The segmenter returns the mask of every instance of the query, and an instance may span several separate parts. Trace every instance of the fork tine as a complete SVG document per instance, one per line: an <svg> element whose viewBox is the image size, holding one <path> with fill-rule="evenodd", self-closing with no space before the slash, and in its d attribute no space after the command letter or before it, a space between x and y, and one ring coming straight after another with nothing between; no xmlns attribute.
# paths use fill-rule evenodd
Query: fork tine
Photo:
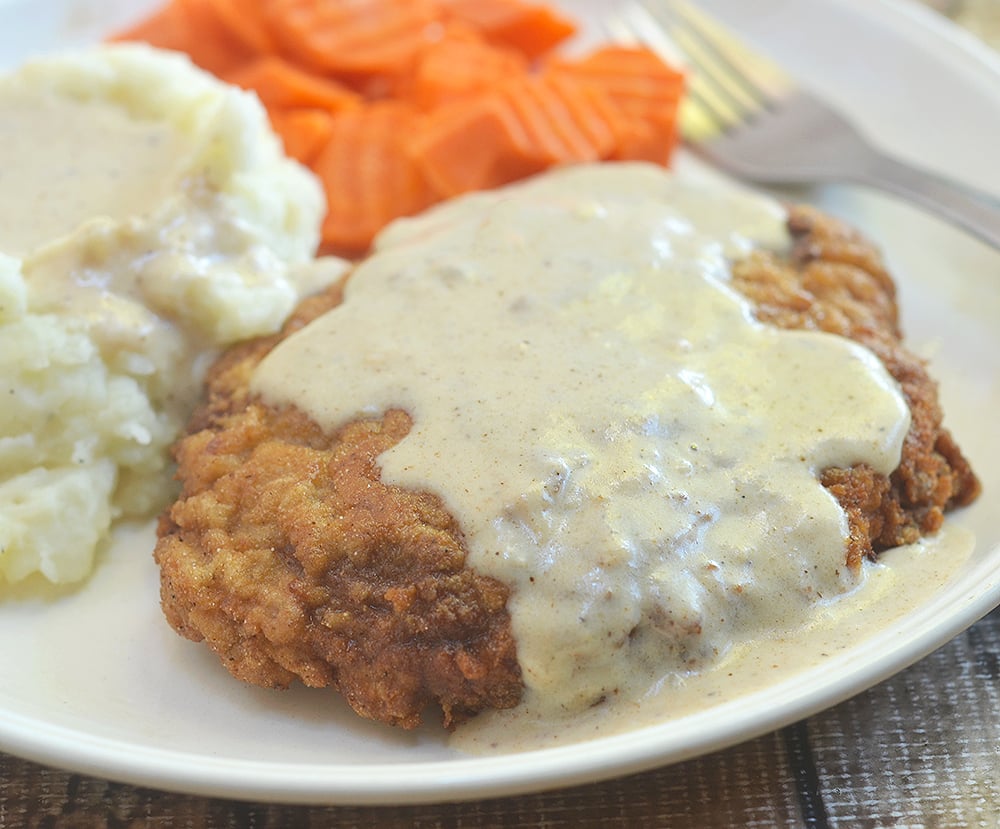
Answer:
<svg viewBox="0 0 1000 829"><path fill-rule="evenodd" d="M684 51L689 72L686 94L680 108L680 129L686 140L720 168L746 180L762 184L793 184L841 181L863 184L906 198L1000 249L1000 210L994 196L913 167L875 148L850 121L820 98L800 89L772 62L757 55L688 0L620 0L624 3L606 24L611 35L626 42L646 44L672 63L676 61L676 47Z"/></svg>
<svg viewBox="0 0 1000 829"><path fill-rule="evenodd" d="M621 41L641 42L653 49L667 60L677 63L678 54L690 73L686 98L681 110L681 130L689 140L702 141L729 130L750 119L773 100L791 90L791 83L776 65L753 52L713 19L686 0L631 0L620 7L616 25L610 33Z"/></svg>
<svg viewBox="0 0 1000 829"><path fill-rule="evenodd" d="M774 62L754 51L721 24L688 0L676 0L654 3L654 0L641 0L647 8L655 8L664 16L677 38L691 40L697 47L686 50L690 56L699 56L696 66L708 76L716 79L720 87L736 97L749 98L758 105L766 105L770 100L788 93L792 85L786 73Z"/></svg>

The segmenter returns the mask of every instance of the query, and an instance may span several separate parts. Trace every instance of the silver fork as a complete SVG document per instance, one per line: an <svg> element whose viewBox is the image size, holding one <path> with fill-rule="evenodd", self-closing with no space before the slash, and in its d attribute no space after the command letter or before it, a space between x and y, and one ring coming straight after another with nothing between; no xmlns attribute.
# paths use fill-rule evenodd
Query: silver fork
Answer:
<svg viewBox="0 0 1000 829"><path fill-rule="evenodd" d="M690 72L688 93L681 110L681 130L688 145L714 165L744 180L770 186L843 180L880 189L908 200L966 230L1000 250L1000 199L905 163L878 150L840 113L796 85L779 67L740 42L720 24L686 0L627 0L604 22L612 37L623 43L644 43L675 64L680 59Z"/></svg>

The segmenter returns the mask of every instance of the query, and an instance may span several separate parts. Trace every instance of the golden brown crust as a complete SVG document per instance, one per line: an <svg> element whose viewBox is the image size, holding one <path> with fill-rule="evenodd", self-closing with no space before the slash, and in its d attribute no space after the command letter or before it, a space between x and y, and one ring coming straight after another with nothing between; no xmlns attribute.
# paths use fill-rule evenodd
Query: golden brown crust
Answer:
<svg viewBox="0 0 1000 829"><path fill-rule="evenodd" d="M155 555L161 569L161 601L167 619L179 633L196 641L204 639L236 677L261 686L286 687L297 677L311 687L335 686L360 715L405 727L417 725L426 706L439 704L447 726L485 707L511 707L520 699L521 683L506 607L508 588L465 567L465 550L460 529L437 497L383 485L374 459L408 433L411 421L403 411L389 411L381 419L351 423L330 436L297 410L275 411L247 398L252 368L278 340L340 300L336 290L303 304L279 336L255 341L231 350L211 369L206 403L193 418L189 434L174 447L183 489L178 501L161 518Z"/></svg>
<svg viewBox="0 0 1000 829"><path fill-rule="evenodd" d="M979 482L943 424L935 382L928 375L925 364L902 346L894 286L875 247L852 228L808 206L790 208L789 226L794 240L792 255L785 261L761 252L734 267L734 286L754 303L759 320L785 328L820 330L857 340L876 354L900 385L911 411L911 426L904 442L901 463L889 479L864 466L825 470L821 479L846 510L850 528L848 563L852 566L882 550L911 542L940 528L945 510L970 503L980 492Z"/></svg>
<svg viewBox="0 0 1000 829"><path fill-rule="evenodd" d="M161 521L155 556L162 570L161 602L168 620L184 637L206 641L235 676L258 685L285 687L297 677L310 686L335 686L361 715L405 727L416 726L428 704L442 707L446 726L486 708L516 705L522 688L507 608L508 588L465 567L466 550L461 530L436 496L383 485L375 458L406 435L411 423L404 411L389 411L380 419L350 423L330 436L296 410L275 411L248 396L252 369L278 341L341 301L339 287L304 302L280 334L231 349L210 371L206 400L175 449L183 492ZM789 225L797 243L789 259L760 252L734 267L734 285L752 301L761 320L781 327L818 329L850 337L873 349L900 384L912 410L912 423L899 469L888 479L864 467L825 470L822 481L847 510L850 532L847 561L856 567L863 557L938 529L944 509L973 500L979 483L942 424L936 389L922 362L901 347L893 284L874 248L853 230L809 208L793 208Z"/></svg>

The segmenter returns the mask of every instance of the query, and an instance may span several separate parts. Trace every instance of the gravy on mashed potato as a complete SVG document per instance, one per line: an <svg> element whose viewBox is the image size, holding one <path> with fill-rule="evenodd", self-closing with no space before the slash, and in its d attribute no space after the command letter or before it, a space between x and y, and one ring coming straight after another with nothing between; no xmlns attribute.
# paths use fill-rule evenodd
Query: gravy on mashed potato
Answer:
<svg viewBox="0 0 1000 829"><path fill-rule="evenodd" d="M89 573L96 549L116 517L143 516L162 505L171 488L167 450L196 399L206 362L224 345L277 329L301 296L340 275L339 260L313 260L323 208L321 191L309 173L285 157L256 98L211 78L180 57L133 44L38 60L0 79L0 419L0 580L17 581L37 571L52 582L73 582Z"/></svg>

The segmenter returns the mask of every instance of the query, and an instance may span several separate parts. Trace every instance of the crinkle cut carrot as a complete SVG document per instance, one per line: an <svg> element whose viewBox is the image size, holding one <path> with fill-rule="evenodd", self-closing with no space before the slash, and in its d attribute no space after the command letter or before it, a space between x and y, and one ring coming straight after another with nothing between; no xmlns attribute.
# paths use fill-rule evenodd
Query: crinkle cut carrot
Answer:
<svg viewBox="0 0 1000 829"><path fill-rule="evenodd" d="M405 71L421 46L435 38L434 24L440 21L442 14L438 6L428 0L280 0L269 0L266 9L268 25L283 50L319 70L330 73L367 74L393 74Z"/></svg>
<svg viewBox="0 0 1000 829"><path fill-rule="evenodd" d="M191 22L184 4L178 0L173 0L159 8L150 15L113 35L110 41L139 41L147 43L154 47L177 51L187 51L193 39L191 32Z"/></svg>
<svg viewBox="0 0 1000 829"><path fill-rule="evenodd" d="M624 114L604 93L570 77L524 75L503 83L490 93L435 109L409 145L431 184L444 196L501 186L556 164L613 158L619 151L618 139L632 135Z"/></svg>
<svg viewBox="0 0 1000 829"><path fill-rule="evenodd" d="M476 30L462 24L447 26L439 40L423 47L417 55L411 73L399 85L397 92L423 110L429 110L458 99L470 97L495 86L503 80L524 75L528 69L527 59L518 52L489 44Z"/></svg>
<svg viewBox="0 0 1000 829"><path fill-rule="evenodd" d="M537 59L573 35L578 30L574 23L548 6L523 2L523 0L443 0L446 11L453 18L470 24L479 30L492 42L515 49L530 59Z"/></svg>
<svg viewBox="0 0 1000 829"><path fill-rule="evenodd" d="M495 91L471 99L442 106L424 121L422 126L408 142L408 148L427 179L441 197L449 197L474 190L497 187L544 170L545 163L507 100Z"/></svg>
<svg viewBox="0 0 1000 829"><path fill-rule="evenodd" d="M147 20L120 33L113 39L120 40L141 40L155 47L186 52L194 63L207 71L220 75L230 71L245 62L250 55L247 49L230 35L219 23L213 12L212 4L215 0L174 0Z"/></svg>
<svg viewBox="0 0 1000 829"><path fill-rule="evenodd" d="M333 114L346 109L360 107L363 102L361 96L342 84L299 68L283 58L271 55L259 58L236 69L225 76L225 80L255 92L267 109L308 108L323 109Z"/></svg>
<svg viewBox="0 0 1000 829"><path fill-rule="evenodd" d="M633 118L615 123L616 133L615 149L607 159L614 161L647 161L666 166L678 141L678 133L673 120L662 119L654 122Z"/></svg>
<svg viewBox="0 0 1000 829"><path fill-rule="evenodd" d="M545 71L556 74L567 74L593 84L605 91L626 113L641 118L663 118L674 111L685 87L683 74L665 64L654 52L644 48L610 46L599 49L581 60L556 59L549 62Z"/></svg>
<svg viewBox="0 0 1000 829"><path fill-rule="evenodd" d="M575 79L553 75L541 75L546 84L559 99L572 117L576 126L592 144L597 158L606 159L613 157L622 131L620 124L622 119L621 112L603 91L590 85L577 82Z"/></svg>
<svg viewBox="0 0 1000 829"><path fill-rule="evenodd" d="M195 64L209 72L218 75L225 73L242 64L251 56L248 50L234 38L219 24L212 7L214 0L173 0L182 6L189 21L191 41L185 49Z"/></svg>
<svg viewBox="0 0 1000 829"><path fill-rule="evenodd" d="M595 100L599 93L567 78L547 77L543 75L519 78L504 85L502 93L517 116L535 149L548 165L599 160L608 157L614 150L615 132L608 120L615 117L614 109Z"/></svg>
<svg viewBox="0 0 1000 829"><path fill-rule="evenodd" d="M676 116L685 81L682 73L665 64L655 53L643 48L608 46L580 60L555 59L548 62L544 70L546 75L571 79L602 92L620 112L620 117L608 121L616 131L616 150L608 157L612 160L645 160L667 165L678 139Z"/></svg>
<svg viewBox="0 0 1000 829"><path fill-rule="evenodd" d="M329 140L334 130L334 115L322 109L270 109L269 114L272 126L283 142L286 154L307 166L311 165Z"/></svg>
<svg viewBox="0 0 1000 829"><path fill-rule="evenodd" d="M252 54L258 55L275 53L277 47L268 28L264 12L268 0L212 0L211 7L217 21L230 35Z"/></svg>
<svg viewBox="0 0 1000 829"><path fill-rule="evenodd" d="M376 232L393 219L418 212L431 204L435 195L417 165L404 146L404 139L413 133L417 116L410 108L394 102L372 104L366 108L344 112L333 119L331 135L313 162L313 168L323 183L329 208L323 226L324 250L342 253L358 253L367 248Z"/></svg>

